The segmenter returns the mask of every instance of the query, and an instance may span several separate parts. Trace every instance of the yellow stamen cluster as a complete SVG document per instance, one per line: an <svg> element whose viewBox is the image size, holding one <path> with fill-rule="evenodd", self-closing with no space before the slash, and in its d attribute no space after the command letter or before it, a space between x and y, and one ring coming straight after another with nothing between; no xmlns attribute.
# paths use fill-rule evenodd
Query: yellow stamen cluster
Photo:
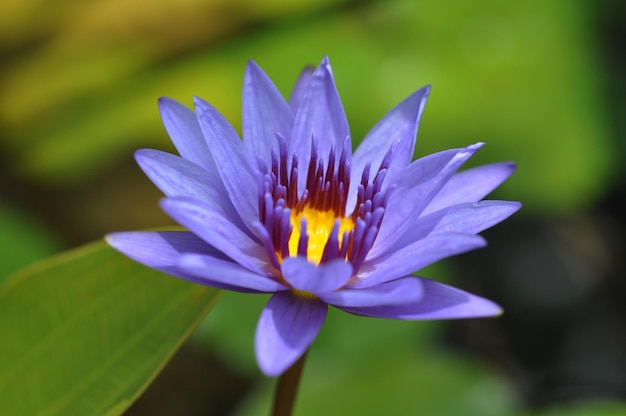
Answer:
<svg viewBox="0 0 626 416"><path fill-rule="evenodd" d="M291 218L292 232L289 241L289 252L291 256L296 256L298 252L298 246L301 236L301 221L303 217L306 221L306 231L308 236L307 257L312 263L319 264L321 260L330 235L336 221L340 221L338 240L341 248L344 233L353 230L355 224L352 218L336 218L334 211L320 211L306 206L303 210L297 213L292 213Z"/></svg>

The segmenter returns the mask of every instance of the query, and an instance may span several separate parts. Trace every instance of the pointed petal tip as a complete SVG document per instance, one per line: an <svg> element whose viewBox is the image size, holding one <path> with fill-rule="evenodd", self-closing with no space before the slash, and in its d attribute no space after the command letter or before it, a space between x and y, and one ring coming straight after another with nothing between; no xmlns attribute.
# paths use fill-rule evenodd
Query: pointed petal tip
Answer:
<svg viewBox="0 0 626 416"><path fill-rule="evenodd" d="M495 207L499 206L500 215L497 217L497 221L493 225L501 222L505 220L517 212L522 207L522 203L518 201L511 201L489 200L482 200L475 203L476 207L481 205L486 207L491 206Z"/></svg>
<svg viewBox="0 0 626 416"><path fill-rule="evenodd" d="M104 236L103 239L108 245L114 248L115 248L116 245L118 241L117 240L121 232L112 232L114 233L109 233Z"/></svg>
<svg viewBox="0 0 626 416"><path fill-rule="evenodd" d="M162 96L158 98L157 102L159 106L168 105L173 103L177 103L177 101L169 97L165 96Z"/></svg>
<svg viewBox="0 0 626 416"><path fill-rule="evenodd" d="M504 167L505 166L513 172L515 172L517 169L517 165L515 162L511 161L506 161L508 162L503 162Z"/></svg>
<svg viewBox="0 0 626 416"><path fill-rule="evenodd" d="M483 147L484 147L486 143L484 142L477 142L475 143L467 146L463 149L460 151L459 155L465 156L467 155L472 156L479 150Z"/></svg>
<svg viewBox="0 0 626 416"><path fill-rule="evenodd" d="M152 159L159 156L159 154L167 154L168 156L172 156L171 154L154 149L146 148L142 148L136 150L133 154L134 159L143 170L143 165L147 159Z"/></svg>
<svg viewBox="0 0 626 416"><path fill-rule="evenodd" d="M126 231L119 231L106 234L103 239L106 243L114 249L128 256L133 257L127 253L129 253L128 246L129 242L133 243L132 246L135 246L136 236L146 235L150 232Z"/></svg>
<svg viewBox="0 0 626 416"><path fill-rule="evenodd" d="M415 107L416 112L417 110L416 116L418 119L422 117L421 116L431 91L431 86L432 85L428 84L414 91L405 101L412 102Z"/></svg>
<svg viewBox="0 0 626 416"><path fill-rule="evenodd" d="M129 232L116 232L108 234L104 237L105 242L115 250L132 259L144 265L167 273L172 274L171 266L175 264L181 252L187 250L202 252L206 252L208 245L187 232L169 231L157 232L131 231ZM169 271L164 271L165 267Z"/></svg>
<svg viewBox="0 0 626 416"><path fill-rule="evenodd" d="M169 116L175 117L177 113L178 114L183 110L189 110L189 108L185 105L172 98L166 96L162 96L157 99L158 108L162 118L164 119Z"/></svg>
<svg viewBox="0 0 626 416"><path fill-rule="evenodd" d="M134 151L133 155L135 160L139 163L140 160L144 158L148 155L150 150L154 150L153 149L149 149L143 148L142 149L138 149Z"/></svg>
<svg viewBox="0 0 626 416"><path fill-rule="evenodd" d="M134 245L129 246L129 241L132 241L132 236L137 234L137 232L112 232L114 233L109 233L104 236L103 239L109 246L118 252L124 255L142 263L137 257L132 249Z"/></svg>
<svg viewBox="0 0 626 416"><path fill-rule="evenodd" d="M432 85L430 84L428 84L417 90L417 92L422 94L424 99L428 97L431 91L432 87Z"/></svg>
<svg viewBox="0 0 626 416"><path fill-rule="evenodd" d="M503 314L503 308L495 302L480 296L474 295L456 288L451 288L459 293L463 293L468 297L466 301L458 304L458 309L453 307L449 309L452 311L457 310L446 317L445 314L437 319L463 319L486 318L497 318Z"/></svg>
<svg viewBox="0 0 626 416"><path fill-rule="evenodd" d="M192 99L194 103L195 106L201 105L207 103L203 99L197 96L193 96Z"/></svg>
<svg viewBox="0 0 626 416"><path fill-rule="evenodd" d="M250 73L255 72L263 72L261 67L253 60L249 59L247 62L245 70L245 76L248 76Z"/></svg>
<svg viewBox="0 0 626 416"><path fill-rule="evenodd" d="M325 55L322 60L319 66L318 65L318 70L325 71L323 72L328 73L331 78L333 78L332 68L329 57Z"/></svg>
<svg viewBox="0 0 626 416"><path fill-rule="evenodd" d="M475 295L471 295L471 299L465 305L461 305L456 314L452 314L451 316L444 316L436 319L470 319L493 318L499 318L504 312L503 307L492 301Z"/></svg>
<svg viewBox="0 0 626 416"><path fill-rule="evenodd" d="M194 111L197 119L200 124L201 117L206 117L207 113L211 113L212 107L208 102L197 96L192 96Z"/></svg>
<svg viewBox="0 0 626 416"><path fill-rule="evenodd" d="M166 213L169 214L171 210L175 208L177 201L181 199L180 197L175 199L173 198L167 197L163 197L165 198L161 198L158 202L159 207Z"/></svg>
<svg viewBox="0 0 626 416"><path fill-rule="evenodd" d="M520 201L507 201L510 202L512 213L514 213L521 209L523 205Z"/></svg>
<svg viewBox="0 0 626 416"><path fill-rule="evenodd" d="M486 318L499 317L502 313L502 308L494 302L485 298L469 293L457 288L435 281L417 276L424 285L424 295L420 302L396 305L368 307L342 307L346 312L359 315L392 319L411 320L440 320Z"/></svg>
<svg viewBox="0 0 626 416"><path fill-rule="evenodd" d="M208 110L212 110L216 111L212 105L208 102L200 97L196 96L193 96L192 98L194 106L195 111L205 112Z"/></svg>
<svg viewBox="0 0 626 416"><path fill-rule="evenodd" d="M496 303L487 299L483 298L479 298L482 304L478 305L478 302L474 301L477 305L477 311L475 314L471 314L468 318L497 318L503 315L504 311L502 307Z"/></svg>

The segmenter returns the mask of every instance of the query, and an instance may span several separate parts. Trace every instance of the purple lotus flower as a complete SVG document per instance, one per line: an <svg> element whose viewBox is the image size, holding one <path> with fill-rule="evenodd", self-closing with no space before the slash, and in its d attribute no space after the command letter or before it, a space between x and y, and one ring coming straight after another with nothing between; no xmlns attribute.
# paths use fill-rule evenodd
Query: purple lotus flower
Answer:
<svg viewBox="0 0 626 416"><path fill-rule="evenodd" d="M269 376L280 375L306 351L320 330L330 305L356 315L411 320L451 319L500 315L500 307L485 299L411 273L441 259L484 246L486 241L476 234L508 217L520 208L519 202L480 200L514 172L514 163L501 163L482 166L457 173L458 168L480 148L483 143L436 153L411 162L418 125L430 88L419 89L393 109L371 130L353 154L347 120L334 81L329 61L325 58L317 69L304 71L287 103L265 73L251 61L245 72L243 94L243 142L228 121L211 105L196 97L195 113L167 97L158 102L164 124L182 158L155 150L138 150L135 157L143 170L166 195L160 206L189 232L129 232L109 234L106 239L114 248L142 264L180 278L218 288L251 293L273 293L261 315L256 331L255 350L260 369Z"/></svg>

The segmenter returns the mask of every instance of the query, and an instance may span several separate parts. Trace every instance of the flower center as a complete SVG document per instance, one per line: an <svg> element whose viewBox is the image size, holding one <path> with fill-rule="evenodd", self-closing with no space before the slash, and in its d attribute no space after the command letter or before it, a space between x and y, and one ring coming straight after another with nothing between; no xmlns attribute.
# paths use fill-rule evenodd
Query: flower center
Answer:
<svg viewBox="0 0 626 416"><path fill-rule="evenodd" d="M347 137L339 158L335 157L335 146L331 147L327 158L318 158L316 140L312 139L310 156L303 183L305 188L302 192L298 192L298 158L296 154L291 155L291 163L289 167L286 140L277 134L278 150L272 148L270 166L259 156L259 220L255 225L255 229L265 248L271 264L279 270L284 259L297 256L306 257L311 263L318 264L336 259L343 259L351 263L355 274L363 263L375 240L384 215L387 198L382 186L393 154L394 146L388 151L374 177L370 180L370 164L365 166L361 175L361 182L356 188L353 211L346 215L350 182L350 143Z"/></svg>
<svg viewBox="0 0 626 416"><path fill-rule="evenodd" d="M338 228L337 243L341 246L343 242L343 236L354 229L354 221L350 218L337 218L334 212L330 211L320 211L307 206L299 213L291 212L291 221L292 231L289 240L289 252L291 256L297 255L299 243L302 237L303 230L308 236L308 243L306 253L307 258L315 264L319 264L323 256L324 250L329 242L329 238L337 221L339 225ZM305 221L306 229L302 228L303 220Z"/></svg>

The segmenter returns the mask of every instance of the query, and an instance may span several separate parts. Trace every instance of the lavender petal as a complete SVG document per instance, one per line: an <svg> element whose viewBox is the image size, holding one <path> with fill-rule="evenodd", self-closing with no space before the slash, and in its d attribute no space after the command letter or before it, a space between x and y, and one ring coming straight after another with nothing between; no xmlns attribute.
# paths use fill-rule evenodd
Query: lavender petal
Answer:
<svg viewBox="0 0 626 416"><path fill-rule="evenodd" d="M255 349L257 360L262 371L269 376L278 376L286 370L306 351L317 335L325 319L327 312L327 305L319 300L294 296L291 292L284 291L275 293L270 299L263 311L258 322L255 337Z"/></svg>
<svg viewBox="0 0 626 416"><path fill-rule="evenodd" d="M502 312L500 306L488 300L442 283L423 278L418 278L423 282L424 292L421 300L413 304L357 308L343 307L341 309L352 314L375 317L406 320L429 320L474 318L499 316Z"/></svg>
<svg viewBox="0 0 626 416"><path fill-rule="evenodd" d="M208 243L224 253L238 263L250 270L259 274L269 275L267 254L261 245L209 206L199 201L182 198L166 198L161 201L161 208L171 217L180 224L184 226Z"/></svg>
<svg viewBox="0 0 626 416"><path fill-rule="evenodd" d="M256 63L249 61L244 77L242 121L242 130L244 144L250 155L255 158L259 156L265 161L270 161L270 149L277 146L275 134L279 133L289 142L294 119L292 110L270 79Z"/></svg>
<svg viewBox="0 0 626 416"><path fill-rule="evenodd" d="M232 203L236 208L243 222L252 230L252 224L258 217L257 191L258 182L255 173L256 160L249 155L242 142L235 131L225 118L212 106L199 98L195 98L196 111L199 123L206 140L207 144L218 167L218 172Z"/></svg>
<svg viewBox="0 0 626 416"><path fill-rule="evenodd" d="M158 103L161 116L164 126L177 150L182 157L204 168L208 171L215 174L217 169L209 148L208 148L194 112L176 101L166 97L161 97Z"/></svg>
<svg viewBox="0 0 626 416"><path fill-rule="evenodd" d="M386 214L375 243L368 255L369 260L389 251L408 229L407 224L412 224L420 215L428 204L460 167L478 150L482 147L484 143L478 143L465 148L449 150L425 157L414 162L398 175L394 188L389 195L388 201L386 205Z"/></svg>
<svg viewBox="0 0 626 416"><path fill-rule="evenodd" d="M245 232L251 235L239 216L229 199L220 178L192 162L168 153L150 149L142 149L135 152L135 157L142 170L161 191L168 197L184 197L204 202L237 226Z"/></svg>
<svg viewBox="0 0 626 416"><path fill-rule="evenodd" d="M352 269L351 264L343 260L335 260L317 265L313 264L303 257L290 257L283 261L281 269L283 277L288 282L296 289L316 294L324 293L333 291L345 285L352 275Z"/></svg>
<svg viewBox="0 0 626 416"><path fill-rule="evenodd" d="M311 78L315 70L315 66L308 66L303 69L298 78L295 84L289 99L289 105L294 113L295 114L300 106L305 92Z"/></svg>
<svg viewBox="0 0 626 416"><path fill-rule="evenodd" d="M333 144L337 154L342 149L345 140L350 134L346 116L338 93L336 88L328 58L324 58L320 65L313 74L304 93L301 104L296 114L291 139L289 153L297 153L299 160L308 161L311 154L311 140L314 135L317 140L317 148L320 159L326 159ZM306 181L306 175L300 175L298 184L299 189L304 189Z"/></svg>
<svg viewBox="0 0 626 416"><path fill-rule="evenodd" d="M222 259L228 259L220 251L211 246L191 232L183 231L164 231L154 232L135 231L131 232L120 232L108 234L105 238L108 244L118 251L138 262L152 268L156 268L172 266L176 264L180 256L184 253L194 253L215 256L221 256Z"/></svg>
<svg viewBox="0 0 626 416"><path fill-rule="evenodd" d="M256 292L263 293L274 292L289 289L274 278L252 272L238 264L233 262L201 254L183 254L178 260L177 265L180 270L189 275L194 276L205 282L204 284L216 287L223 287L228 286L231 290L247 292Z"/></svg>
<svg viewBox="0 0 626 416"><path fill-rule="evenodd" d="M366 163L370 163L374 173L378 168L387 151L393 144L398 143L386 177L389 181L410 163L412 158L420 119L430 91L430 86L426 86L415 92L387 113L369 132L355 151L353 156L352 167L354 174L360 175ZM356 199L356 188L358 184L353 180L349 194L348 202L351 207Z"/></svg>
<svg viewBox="0 0 626 416"><path fill-rule="evenodd" d="M390 252L373 260L366 260L358 274L358 280L349 284L350 288L360 288L369 287L407 275L444 258L463 253L486 245L486 241L481 236L458 233L441 233L432 235L408 245L399 250Z"/></svg>
<svg viewBox="0 0 626 416"><path fill-rule="evenodd" d="M320 299L329 304L339 307L372 307L377 306L400 305L417 302L422 298L424 290L421 280L411 277L407 277L366 288L358 289L351 289L347 288L319 295Z"/></svg>
<svg viewBox="0 0 626 416"><path fill-rule="evenodd" d="M468 234L477 234L503 221L521 208L521 203L512 201L502 201L487 200L478 202L465 203L445 208L405 224L406 232L389 248L388 252L397 251L410 244L429 235L452 232Z"/></svg>
<svg viewBox="0 0 626 416"><path fill-rule="evenodd" d="M118 251L139 263L167 274L195 283L212 286L220 289L233 290L243 292L258 292L258 291L228 284L221 284L217 282L211 282L206 279L187 273L180 268L178 264L182 256L192 253L213 258L217 261L232 264L240 268L226 256L190 232L162 231L164 232L125 232L113 233L106 236L106 242Z"/></svg>
<svg viewBox="0 0 626 416"><path fill-rule="evenodd" d="M516 167L515 163L509 162L498 163L485 165L462 171L451 177L450 179L433 199L425 209L422 215L426 215L451 205L466 202L475 202L479 201L491 192L503 182L515 171Z"/></svg>

